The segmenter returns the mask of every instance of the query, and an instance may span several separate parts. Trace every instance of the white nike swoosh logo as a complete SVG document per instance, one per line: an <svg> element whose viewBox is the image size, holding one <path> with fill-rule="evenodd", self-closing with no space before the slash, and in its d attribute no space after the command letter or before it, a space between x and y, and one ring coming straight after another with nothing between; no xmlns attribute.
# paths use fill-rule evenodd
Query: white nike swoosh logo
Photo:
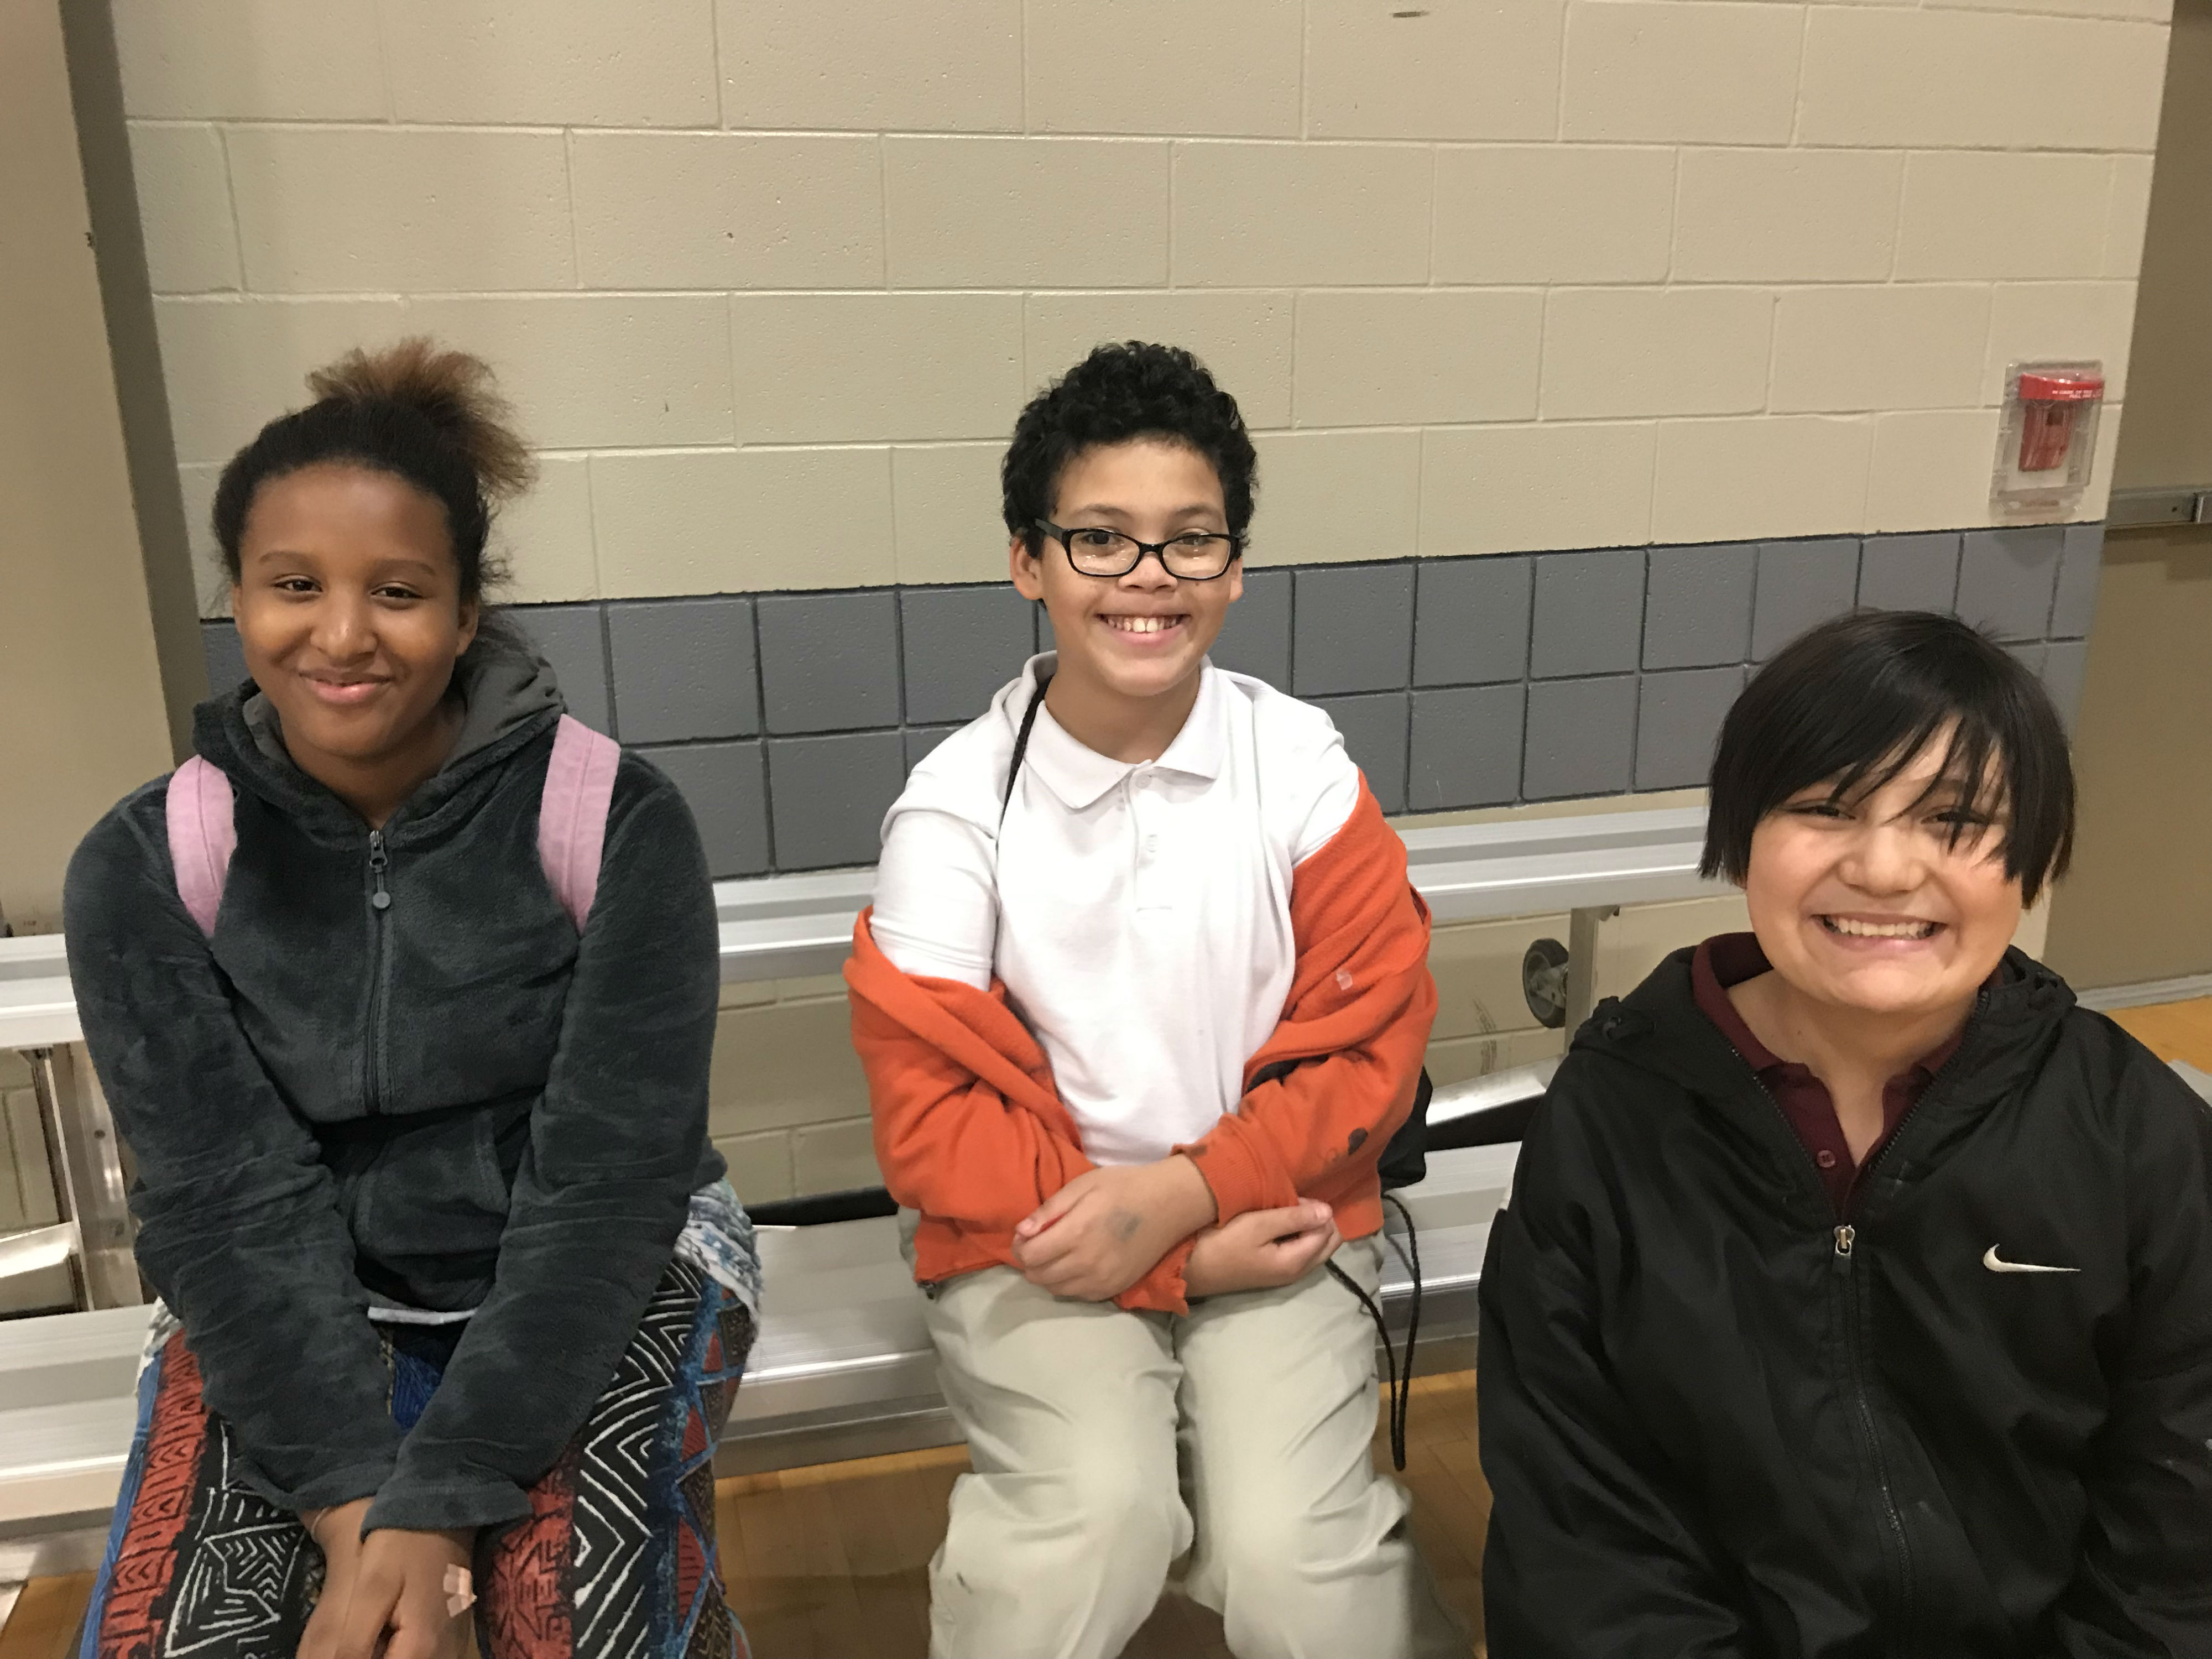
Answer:
<svg viewBox="0 0 2212 1659"><path fill-rule="evenodd" d="M2003 1273L2071 1273L2081 1271L2080 1267L2043 1265L2006 1261L1998 1255L1998 1247L1993 1244L1983 1257L1983 1265L1990 1272Z"/></svg>

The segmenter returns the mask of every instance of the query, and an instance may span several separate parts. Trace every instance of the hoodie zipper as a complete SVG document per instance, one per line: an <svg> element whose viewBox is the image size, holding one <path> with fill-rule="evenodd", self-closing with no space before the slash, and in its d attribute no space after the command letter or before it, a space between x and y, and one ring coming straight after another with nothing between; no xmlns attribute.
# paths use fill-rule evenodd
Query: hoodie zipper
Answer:
<svg viewBox="0 0 2212 1659"><path fill-rule="evenodd" d="M1889 1535L1896 1553L1899 1592L1896 1619L1890 1620L1887 1647L1891 1653L1902 1653L1902 1628L1908 1617L1914 1577L1909 1541L1884 1458L1866 1380L1867 1358L1860 1339L1863 1322L1857 1273L1854 1271L1858 1240L1856 1227L1846 1219L1835 1224L1830 1235L1833 1270L1841 1274L1845 1310L1845 1339L1853 1413L1864 1449L1870 1458ZM1828 1197L1810 1152L1805 1150L1794 1125L1763 1079L1731 1043L1730 1051L1743 1064L1804 1158L1804 1166L1812 1170L1824 1203ZM1900 1130L1918 1103L1917 1100L1896 1127ZM1893 1131L1883 1148L1884 1156L1895 1138Z"/></svg>
<svg viewBox="0 0 2212 1659"><path fill-rule="evenodd" d="M1871 1358L1863 1335L1867 1323L1860 1273L1856 1268L1857 1230L1847 1218L1834 1228L1834 1262L1843 1279L1853 1396L1861 1430L1872 1460L1887 1522L1897 1547L1900 1573L1900 1601L1889 1645L1894 1654L1905 1651L1908 1625L1915 1615L1916 1581L1908 1535L1896 1500L1871 1403L1866 1373ZM1954 1066L1965 1048L1963 1030L1960 1046L1926 1085L1885 1137L1872 1163L1859 1170L1860 1181L1877 1171L1887 1159L1905 1129ZM1978 991L1966 1029L1987 1009L1988 991ZM1855 1180L1854 1196L1861 1190Z"/></svg>
<svg viewBox="0 0 2212 1659"><path fill-rule="evenodd" d="M369 902L372 912L371 973L365 1046L367 1113L374 1116L380 1111L382 1078L380 1042L383 1027L387 940L386 916L392 901L386 884L390 859L382 830L371 830L368 846L368 870L372 883Z"/></svg>
<svg viewBox="0 0 2212 1659"><path fill-rule="evenodd" d="M1833 1229L1833 1263L1842 1279L1851 1397L1857 1425L1872 1465L1887 1527L1895 1548L1899 1571L1898 1617L1890 1623L1888 1646L1893 1654L1905 1652L1906 1632L1914 1611L1915 1577L1910 1542L1890 1478L1867 1382L1868 1357L1862 1337L1866 1322L1860 1274L1856 1269L1857 1235L1856 1227L1846 1221Z"/></svg>
<svg viewBox="0 0 2212 1659"><path fill-rule="evenodd" d="M1831 1236L1833 1267L1841 1276L1846 1310L1846 1346L1850 1362L1852 1401L1858 1426L1871 1460L1886 1520L1898 1555L1900 1595L1897 1619L1892 1622L1888 1646L1893 1653L1904 1651L1905 1626L1911 1616L1915 1580L1910 1543L1883 1454L1867 1381L1869 1358L1863 1336L1864 1322L1859 1273L1855 1268L1859 1242L1856 1226L1847 1218L1835 1224ZM1964 1042L1936 1073L1887 1135L1873 1163L1859 1170L1861 1180L1883 1165L1905 1128L1964 1053ZM1749 1072L1795 1143L1804 1150L1795 1127L1764 1081L1731 1043L1730 1050ZM1978 992L1967 1025L1987 1009L1987 988Z"/></svg>

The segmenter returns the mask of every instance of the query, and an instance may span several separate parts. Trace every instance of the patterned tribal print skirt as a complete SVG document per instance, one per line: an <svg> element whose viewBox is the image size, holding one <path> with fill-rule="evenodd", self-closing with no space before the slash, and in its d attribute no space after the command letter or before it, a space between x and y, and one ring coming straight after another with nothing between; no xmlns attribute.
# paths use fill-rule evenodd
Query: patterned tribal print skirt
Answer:
<svg viewBox="0 0 2212 1659"><path fill-rule="evenodd" d="M664 1276L611 1384L556 1464L532 1490L532 1517L483 1537L476 1560L477 1650L488 1659L748 1659L749 1646L725 1599L716 1553L712 1459L755 1332L751 1311L696 1265L679 1258ZM321 1587L322 1556L295 1516L270 1504L235 1477L230 1429L203 1406L198 1369L180 1333L169 1337L141 1376L138 1421L106 1553L87 1614L78 1659L290 1659ZM464 1327L383 1327L395 1421L409 1428L425 1408Z"/></svg>

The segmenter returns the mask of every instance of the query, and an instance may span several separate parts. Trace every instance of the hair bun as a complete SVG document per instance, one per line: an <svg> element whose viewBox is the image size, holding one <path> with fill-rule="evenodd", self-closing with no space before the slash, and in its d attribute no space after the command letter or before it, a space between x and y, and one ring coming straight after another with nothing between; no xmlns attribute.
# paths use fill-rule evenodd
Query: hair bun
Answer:
<svg viewBox="0 0 2212 1659"><path fill-rule="evenodd" d="M465 454L486 496L495 500L518 496L530 486L536 467L526 445L511 427L512 406L497 390L490 367L475 355L440 347L427 337L412 337L373 352L356 348L307 376L307 386L319 401L354 404L379 401L402 404L422 414Z"/></svg>

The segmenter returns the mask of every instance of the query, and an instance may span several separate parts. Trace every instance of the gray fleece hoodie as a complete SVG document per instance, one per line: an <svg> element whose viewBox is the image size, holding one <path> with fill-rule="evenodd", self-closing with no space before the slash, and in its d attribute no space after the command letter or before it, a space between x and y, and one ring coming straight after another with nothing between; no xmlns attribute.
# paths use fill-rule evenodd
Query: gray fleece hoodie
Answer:
<svg viewBox="0 0 2212 1659"><path fill-rule="evenodd" d="M64 889L69 957L89 1052L137 1164L139 1264L183 1324L210 1405L234 1429L254 1485L288 1510L328 1506L374 1494L369 1526L439 1528L498 1524L528 1514L527 1487L551 1465L611 1377L685 1220L688 1194L723 1172L705 1128L718 977L712 890L692 817L672 784L639 756L624 753L615 785L598 893L581 939L542 875L536 848L539 800L561 701L549 669L514 647L487 640L455 674L468 711L453 756L376 833L286 755L272 708L248 684L198 709L195 747L232 780L238 842L212 939L204 937L176 895L161 781L128 796L80 844ZM442 1310L476 1309L430 1407L406 1435L392 1424L371 1299Z"/></svg>

